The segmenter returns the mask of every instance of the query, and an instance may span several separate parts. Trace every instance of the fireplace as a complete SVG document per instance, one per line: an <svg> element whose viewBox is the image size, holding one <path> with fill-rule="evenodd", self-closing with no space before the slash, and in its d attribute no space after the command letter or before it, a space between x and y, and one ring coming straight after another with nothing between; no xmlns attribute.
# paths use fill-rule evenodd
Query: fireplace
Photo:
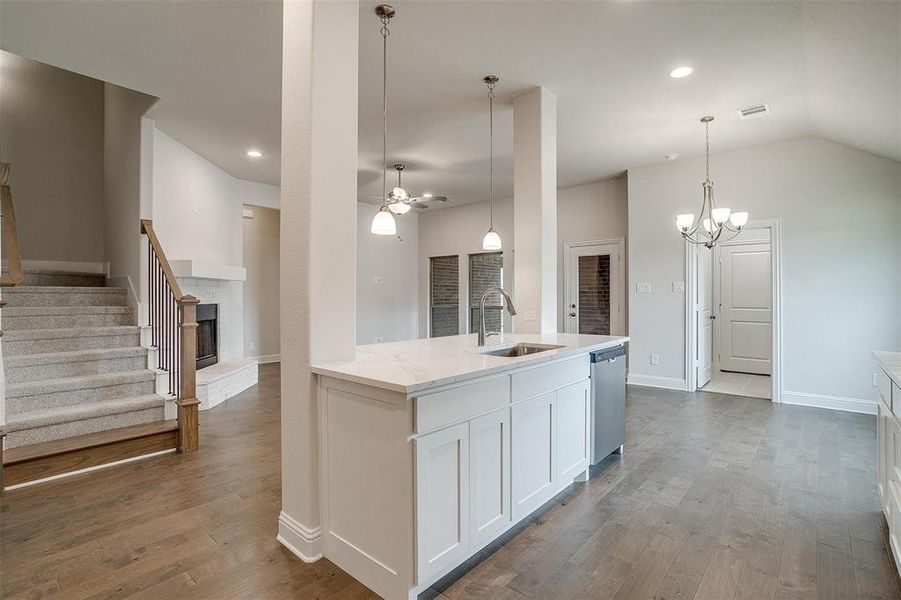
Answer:
<svg viewBox="0 0 901 600"><path fill-rule="evenodd" d="M198 326L197 330L196 369L199 370L205 367L216 364L218 360L218 304L198 304L196 313Z"/></svg>

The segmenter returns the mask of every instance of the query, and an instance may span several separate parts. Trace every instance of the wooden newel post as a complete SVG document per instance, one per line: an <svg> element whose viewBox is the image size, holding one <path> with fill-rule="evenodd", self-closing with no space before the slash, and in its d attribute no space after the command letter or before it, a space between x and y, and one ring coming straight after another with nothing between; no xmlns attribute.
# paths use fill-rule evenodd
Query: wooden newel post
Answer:
<svg viewBox="0 0 901 600"><path fill-rule="evenodd" d="M196 331L198 326L196 318L196 308L199 301L196 297L187 295L178 300L181 343L180 368L181 385L179 397L176 401L178 413L178 452L185 453L196 451L199 447L199 401L196 397Z"/></svg>

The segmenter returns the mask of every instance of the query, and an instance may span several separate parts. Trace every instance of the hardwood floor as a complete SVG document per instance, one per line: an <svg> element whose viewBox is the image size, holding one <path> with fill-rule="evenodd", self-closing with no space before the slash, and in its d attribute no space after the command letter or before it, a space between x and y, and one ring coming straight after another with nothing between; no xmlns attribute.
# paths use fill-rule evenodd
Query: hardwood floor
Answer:
<svg viewBox="0 0 901 600"><path fill-rule="evenodd" d="M626 453L622 459L609 457L601 474L555 501L544 513L466 574L435 585L428 598L475 598L722 599L900 598L899 585L883 541L884 531L875 492L875 423L873 417L799 407L771 405L768 401L705 393L689 394L644 388L629 389ZM375 598L373 594L327 560L305 565L274 541L280 501L279 366L262 365L260 385L201 415L201 451L187 456L168 455L7 493L0 502L0 595L4 598L217 598Z"/></svg>

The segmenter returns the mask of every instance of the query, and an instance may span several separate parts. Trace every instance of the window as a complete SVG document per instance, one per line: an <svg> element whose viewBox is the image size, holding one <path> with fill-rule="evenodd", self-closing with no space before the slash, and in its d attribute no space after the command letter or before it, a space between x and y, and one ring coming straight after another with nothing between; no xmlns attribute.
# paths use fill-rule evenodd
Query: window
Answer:
<svg viewBox="0 0 901 600"><path fill-rule="evenodd" d="M503 286L503 252L475 254L469 255L470 319L470 333L477 332L479 327L479 302L482 294L486 289ZM494 293L487 298L485 307L486 332L493 333L503 333L503 301L500 294Z"/></svg>
<svg viewBox="0 0 901 600"><path fill-rule="evenodd" d="M439 337L459 334L459 259L457 255L434 257L430 258L430 337Z"/></svg>

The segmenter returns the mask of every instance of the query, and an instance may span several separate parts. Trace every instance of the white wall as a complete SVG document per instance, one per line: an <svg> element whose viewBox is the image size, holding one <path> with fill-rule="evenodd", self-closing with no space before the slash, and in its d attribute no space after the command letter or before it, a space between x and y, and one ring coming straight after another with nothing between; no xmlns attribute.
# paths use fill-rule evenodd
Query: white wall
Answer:
<svg viewBox="0 0 901 600"><path fill-rule="evenodd" d="M562 332L564 307L563 288L563 243L570 242L623 238L627 236L627 187L626 177L557 189L557 257L558 330ZM470 253L482 253L481 241L488 226L488 203L481 202L420 214L419 316L420 320L419 336L428 336L429 257L456 254L466 259ZM505 287L517 301L513 284L513 269L512 250L516 244L513 238L513 203L511 199L496 201L494 220L496 229L501 235L505 251ZM461 263L461 293L465 292L467 276L464 259ZM466 317L465 295L461 300L461 319Z"/></svg>
<svg viewBox="0 0 901 600"><path fill-rule="evenodd" d="M370 232L371 220L378 208L372 204L358 203L357 224L357 343L362 344L412 339L417 338L419 322L418 298L419 216L412 213L396 218L398 236L378 236Z"/></svg>
<svg viewBox="0 0 901 600"><path fill-rule="evenodd" d="M104 261L104 86L103 82L6 52L0 50L0 161L11 163L11 186L17 223L21 257L29 261L86 262L100 266Z"/></svg>
<svg viewBox="0 0 901 600"><path fill-rule="evenodd" d="M782 316L784 347L784 389L790 401L792 392L871 401L872 349L899 347L899 276L896 264L901 223L901 164L818 138L808 137L713 155L710 167L720 205L750 211L752 219L779 218L782 226ZM632 170L628 174L629 201L630 375L662 379L660 383L684 381L684 294L672 292L672 281L685 281L685 244L673 228L676 213L698 210L704 171L703 157ZM634 294L638 282L651 282L651 294ZM658 366L649 365L650 353L660 354Z"/></svg>
<svg viewBox="0 0 901 600"><path fill-rule="evenodd" d="M279 270L279 232L280 214L278 210L268 208L247 206L253 213L253 218L243 218L243 265L246 270L247 278L244 285L244 356L259 357L264 360L274 360L280 353Z"/></svg>
<svg viewBox="0 0 901 600"><path fill-rule="evenodd" d="M169 260L190 260L238 266L242 265L242 203L238 200L236 179L158 129L153 130L153 212L154 228Z"/></svg>
<svg viewBox="0 0 901 600"><path fill-rule="evenodd" d="M564 302L564 255L563 248L565 243L623 238L627 238L628 222L628 205L626 176L589 184L559 189L557 197L558 255L557 280L558 306L558 331L563 331L564 323L564 315L567 311ZM625 298L625 322L628 323L628 294L624 294ZM624 266L624 274L628 272Z"/></svg>

